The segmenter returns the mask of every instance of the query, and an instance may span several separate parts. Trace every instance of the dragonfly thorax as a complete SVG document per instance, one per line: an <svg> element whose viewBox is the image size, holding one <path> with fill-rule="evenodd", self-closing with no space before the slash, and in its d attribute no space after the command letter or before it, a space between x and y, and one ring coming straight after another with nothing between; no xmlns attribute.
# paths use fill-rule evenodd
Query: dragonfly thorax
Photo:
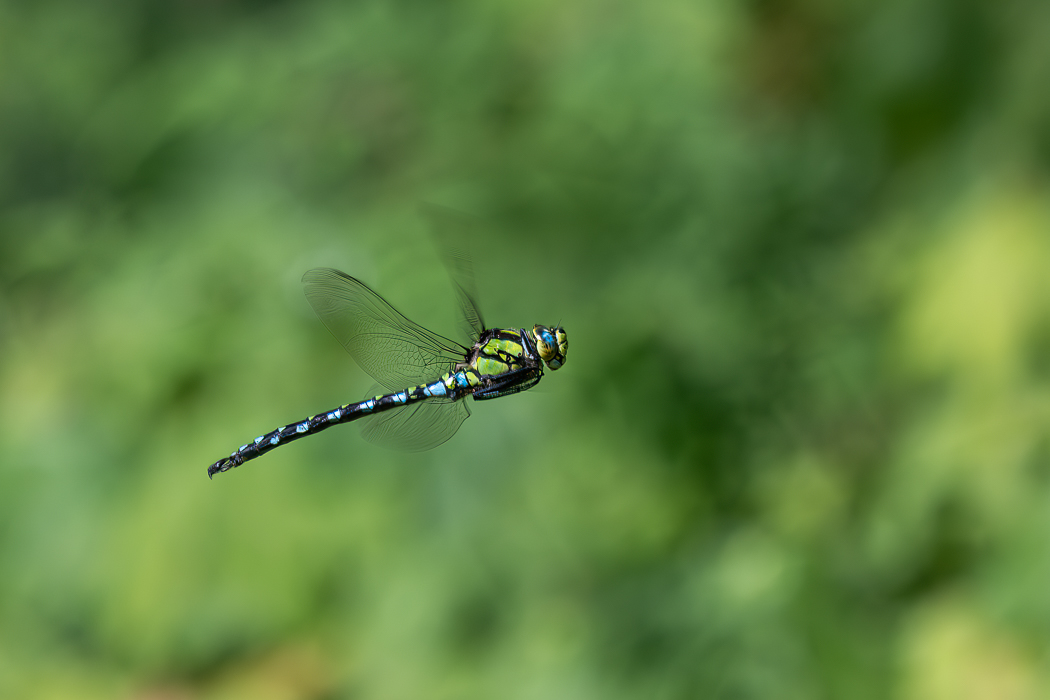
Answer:
<svg viewBox="0 0 1050 700"><path fill-rule="evenodd" d="M537 351L540 357L551 370L557 370L565 363L568 345L566 332L559 326L552 329L542 325L535 325L532 331L533 338L535 342Z"/></svg>

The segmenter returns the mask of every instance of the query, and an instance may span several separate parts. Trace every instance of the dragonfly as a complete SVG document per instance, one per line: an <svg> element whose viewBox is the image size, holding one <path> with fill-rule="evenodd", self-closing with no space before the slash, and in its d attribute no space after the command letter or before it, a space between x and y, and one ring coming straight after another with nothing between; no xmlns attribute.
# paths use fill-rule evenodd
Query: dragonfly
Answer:
<svg viewBox="0 0 1050 700"><path fill-rule="evenodd" d="M489 400L529 390L541 380L545 367L553 371L564 366L568 349L567 332L560 326L535 325L531 328L486 328L477 304L470 258L459 249L448 247L442 252L460 302L461 324L467 345L413 323L362 281L332 268L311 269L302 278L305 295L317 316L362 369L378 382L365 400L345 404L259 436L208 467L208 477L233 469L278 447L346 422L363 421L365 439L378 444L413 451L427 450L448 441L471 414L465 399Z"/></svg>

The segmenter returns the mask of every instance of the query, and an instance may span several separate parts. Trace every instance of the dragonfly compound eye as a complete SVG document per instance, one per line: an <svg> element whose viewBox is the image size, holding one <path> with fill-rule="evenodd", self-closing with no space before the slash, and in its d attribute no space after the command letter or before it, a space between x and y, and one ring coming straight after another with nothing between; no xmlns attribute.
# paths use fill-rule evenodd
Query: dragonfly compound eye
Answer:
<svg viewBox="0 0 1050 700"><path fill-rule="evenodd" d="M533 334L535 338L538 354L551 370L559 369L565 361L565 350L567 350L567 338L564 331L560 328L552 330L544 326L538 325L533 328Z"/></svg>
<svg viewBox="0 0 1050 700"><path fill-rule="evenodd" d="M567 333L560 327L554 328L554 333L556 338L560 362L559 366L565 362L567 354L568 346Z"/></svg>

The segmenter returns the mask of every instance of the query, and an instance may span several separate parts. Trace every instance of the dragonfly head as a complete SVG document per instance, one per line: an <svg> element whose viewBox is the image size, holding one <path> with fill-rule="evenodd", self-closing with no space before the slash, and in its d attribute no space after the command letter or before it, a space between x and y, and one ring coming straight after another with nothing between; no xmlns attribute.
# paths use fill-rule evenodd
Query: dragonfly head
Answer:
<svg viewBox="0 0 1050 700"><path fill-rule="evenodd" d="M551 370L557 370L565 363L568 346L567 335L562 327L551 328L541 325L535 325L532 331L539 356Z"/></svg>

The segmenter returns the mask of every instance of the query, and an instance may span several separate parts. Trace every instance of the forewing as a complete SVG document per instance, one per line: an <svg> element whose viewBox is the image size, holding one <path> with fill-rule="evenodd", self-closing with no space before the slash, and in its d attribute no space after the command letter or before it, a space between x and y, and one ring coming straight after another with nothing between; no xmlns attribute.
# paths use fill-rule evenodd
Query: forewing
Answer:
<svg viewBox="0 0 1050 700"><path fill-rule="evenodd" d="M303 277L305 295L318 317L361 367L389 391L399 391L407 387L433 381L466 355L467 349L452 340L428 330L408 319L362 282L337 270L326 268L309 270Z"/></svg>
<svg viewBox="0 0 1050 700"><path fill-rule="evenodd" d="M462 316L461 331L471 344L478 339L485 328L484 323L477 301L477 295L472 262L469 252L470 243L477 235L477 224L469 217L457 211L429 203L421 205L420 210L431 226L440 254L452 280L460 305Z"/></svg>

